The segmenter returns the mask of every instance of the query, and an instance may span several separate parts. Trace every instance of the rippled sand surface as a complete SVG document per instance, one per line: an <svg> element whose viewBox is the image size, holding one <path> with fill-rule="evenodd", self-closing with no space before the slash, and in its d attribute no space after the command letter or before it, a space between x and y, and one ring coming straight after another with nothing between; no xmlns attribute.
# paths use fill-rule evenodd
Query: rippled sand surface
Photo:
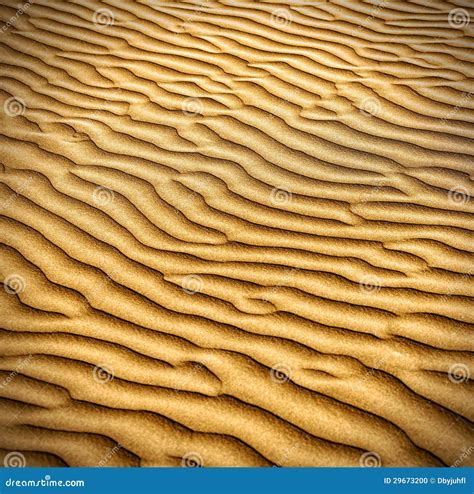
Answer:
<svg viewBox="0 0 474 494"><path fill-rule="evenodd" d="M0 456L5 465L134 466L462 466L474 465L473 348L473 137L474 133L473 52L474 9L468 0L270 2L113 0L35 1L22 6L15 0L4 0L0 9L1 111L1 205Z"/></svg>

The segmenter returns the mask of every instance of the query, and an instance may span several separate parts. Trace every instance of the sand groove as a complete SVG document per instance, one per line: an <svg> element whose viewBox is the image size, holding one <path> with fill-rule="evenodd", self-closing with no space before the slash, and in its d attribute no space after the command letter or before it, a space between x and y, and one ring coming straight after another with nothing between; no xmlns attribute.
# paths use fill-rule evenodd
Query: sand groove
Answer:
<svg viewBox="0 0 474 494"><path fill-rule="evenodd" d="M465 1L320 1L309 5L275 2L108 0L30 1L19 15L17 1L5 0L0 8L3 29L0 34L1 154L0 213L1 289L0 351L0 457L18 451L27 465L74 466L410 466L473 466L474 437L472 400L474 264L472 235L474 228L472 47L474 10Z"/></svg>

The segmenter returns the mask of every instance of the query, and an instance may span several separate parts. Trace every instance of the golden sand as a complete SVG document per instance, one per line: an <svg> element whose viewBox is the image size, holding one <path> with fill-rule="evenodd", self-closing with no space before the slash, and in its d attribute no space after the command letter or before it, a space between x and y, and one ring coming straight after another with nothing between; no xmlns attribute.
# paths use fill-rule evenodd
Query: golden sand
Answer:
<svg viewBox="0 0 474 494"><path fill-rule="evenodd" d="M1 238L0 455L5 464L91 466L466 466L474 464L473 335L473 134L473 10L465 0L271 2L115 0L35 0L21 7L16 0L4 0L0 9L1 88L0 231Z"/></svg>

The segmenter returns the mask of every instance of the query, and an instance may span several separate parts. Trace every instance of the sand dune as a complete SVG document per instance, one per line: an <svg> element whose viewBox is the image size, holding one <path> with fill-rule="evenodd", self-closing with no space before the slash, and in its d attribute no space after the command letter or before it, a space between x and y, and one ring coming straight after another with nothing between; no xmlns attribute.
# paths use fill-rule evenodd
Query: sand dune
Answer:
<svg viewBox="0 0 474 494"><path fill-rule="evenodd" d="M474 196L473 169L473 8L467 0L268 2L217 1L35 0L22 6L15 0L5 0L0 8L1 106L0 266L3 288L0 292L0 456L8 466L474 466L473 350Z"/></svg>

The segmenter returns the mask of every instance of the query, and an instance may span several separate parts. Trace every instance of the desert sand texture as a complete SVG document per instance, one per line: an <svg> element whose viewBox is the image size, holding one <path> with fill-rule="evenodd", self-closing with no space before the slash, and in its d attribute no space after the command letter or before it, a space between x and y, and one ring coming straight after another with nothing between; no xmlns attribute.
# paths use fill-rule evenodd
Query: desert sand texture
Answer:
<svg viewBox="0 0 474 494"><path fill-rule="evenodd" d="M474 466L473 333L474 128L473 47L474 4L467 0L267 2L260 1L46 0L2 0L0 10L0 183L0 461L6 466L316 466Z"/></svg>

